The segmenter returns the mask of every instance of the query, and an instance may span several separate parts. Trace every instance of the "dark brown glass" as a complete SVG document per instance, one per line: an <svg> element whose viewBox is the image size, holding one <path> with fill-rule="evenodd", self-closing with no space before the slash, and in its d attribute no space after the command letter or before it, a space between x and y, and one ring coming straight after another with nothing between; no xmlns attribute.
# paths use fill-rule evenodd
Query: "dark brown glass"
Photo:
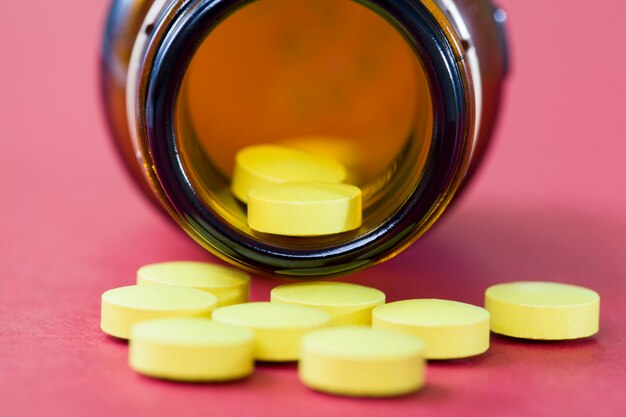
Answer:
<svg viewBox="0 0 626 417"><path fill-rule="evenodd" d="M115 142L132 177L148 197L166 211L195 240L220 258L254 272L292 277L322 277L348 273L389 259L416 240L436 221L469 181L487 148L497 116L503 80L508 69L502 22L506 15L486 0L418 1L371 0L315 3L331 5L339 26L325 28L324 11L316 21L306 0L261 0L256 3L244 0L115 0L112 5L102 53L102 81L104 105ZM310 97L322 97L314 114L321 114L309 133L329 134L342 129L348 146L365 156L354 180L364 191L364 224L360 229L344 234L311 238L291 238L258 234L246 227L245 208L227 192L233 151L254 141L254 132L270 137L275 126L281 134L308 132L291 115L289 106L261 109L255 119L254 107L229 96L249 85L253 88L283 69L280 58L264 62L265 50L270 55L272 36L260 37L280 25L298 31L309 54L319 54L321 63L349 61L361 48L365 57L372 56L380 73L367 88L343 74L344 83L336 86L350 110L336 124L328 107L333 94L317 94L314 88L304 89ZM304 69L285 75L294 79L326 71L326 66ZM383 132L376 135L361 134L358 127L368 123ZM405 84L407 91L416 91L414 100L396 100ZM376 50L376 36L366 37L371 29L389 42ZM265 27L259 19L271 13L281 18ZM233 120L252 121L250 127L221 123L233 116ZM408 134L399 133L395 120L410 122ZM378 97L399 109L384 114L387 104L376 107ZM247 40L258 36L258 42L245 50ZM217 68L218 64L231 58L231 67ZM406 78L405 67L414 70L415 78ZM247 51L234 58L229 55L232 50ZM346 49L326 53L324 47ZM230 130L239 141L229 143ZM305 55L301 62L318 62ZM249 29L250 36L235 37ZM245 63L247 68L239 68L234 63Z"/></svg>

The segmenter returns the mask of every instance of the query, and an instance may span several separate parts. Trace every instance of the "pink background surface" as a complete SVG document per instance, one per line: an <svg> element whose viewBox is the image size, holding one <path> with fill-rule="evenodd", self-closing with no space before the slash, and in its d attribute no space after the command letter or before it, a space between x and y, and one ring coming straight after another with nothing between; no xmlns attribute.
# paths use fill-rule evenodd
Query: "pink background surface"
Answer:
<svg viewBox="0 0 626 417"><path fill-rule="evenodd" d="M348 279L385 290L390 300L409 297L442 297L479 304L486 286L508 280L553 280L584 285L599 291L602 297L601 332L591 339L565 343L527 342L493 336L490 352L476 359L429 364L427 387L414 395L388 400L359 400L314 393L298 383L294 365L260 365L255 375L244 382L220 385L187 385L152 380L134 374L126 365L127 347L104 336L99 329L99 296L105 289L133 283L136 268L144 263L178 259L213 260L152 208L126 178L114 154L102 118L97 95L97 54L108 1L61 0L57 2L5 1L0 14L0 268L0 416L59 415L102 416L144 415L161 416L187 415L358 416L475 415L575 415L614 416L626 413L626 177L623 160L626 149L626 136L623 131L626 63L623 42L626 1L606 0L598 4L584 0L526 1L500 0L510 14L509 28L514 66L494 147L468 194L442 224L398 258ZM254 279L253 298L267 299L274 280Z"/></svg>

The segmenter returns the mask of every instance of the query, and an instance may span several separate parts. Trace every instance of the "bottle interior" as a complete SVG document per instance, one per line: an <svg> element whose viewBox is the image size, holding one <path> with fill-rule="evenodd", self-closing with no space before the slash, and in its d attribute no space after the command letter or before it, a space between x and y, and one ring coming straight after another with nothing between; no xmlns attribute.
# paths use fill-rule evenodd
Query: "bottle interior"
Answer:
<svg viewBox="0 0 626 417"><path fill-rule="evenodd" d="M179 151L185 172L204 203L230 226L265 243L292 248L316 248L345 243L356 236L373 231L394 214L419 183L430 147L433 130L433 107L428 78L413 47L394 26L363 3L346 0L258 0L237 10L209 32L192 59L186 72L177 103L176 131ZM236 151L253 144L279 144L331 157L344 164L349 170L348 182L361 187L363 194L363 224L360 229L338 235L300 238L260 234L249 229L246 222L246 206L235 199L229 191Z"/></svg>

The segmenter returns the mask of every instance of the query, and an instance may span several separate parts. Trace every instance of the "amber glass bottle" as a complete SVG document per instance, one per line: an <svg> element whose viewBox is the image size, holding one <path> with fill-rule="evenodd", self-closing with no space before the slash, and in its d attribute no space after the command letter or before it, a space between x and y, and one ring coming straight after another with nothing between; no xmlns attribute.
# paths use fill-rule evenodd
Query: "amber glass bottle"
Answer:
<svg viewBox="0 0 626 417"><path fill-rule="evenodd" d="M133 178L153 201L162 207L193 239L221 258L255 272L293 277L324 277L351 272L390 258L419 238L443 213L470 178L486 149L495 120L508 63L502 25L506 14L486 0L114 0L108 20L102 54L102 81L104 105L116 144ZM228 188L236 151L256 143L277 143L335 157L350 169L350 181L363 189L363 224L360 229L338 235L300 238L258 234L247 228L246 207L234 199Z"/></svg>

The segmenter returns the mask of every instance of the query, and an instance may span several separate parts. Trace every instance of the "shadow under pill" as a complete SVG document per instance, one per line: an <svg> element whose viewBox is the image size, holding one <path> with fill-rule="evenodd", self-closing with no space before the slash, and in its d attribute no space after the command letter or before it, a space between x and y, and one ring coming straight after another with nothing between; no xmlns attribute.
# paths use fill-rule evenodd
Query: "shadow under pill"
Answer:
<svg viewBox="0 0 626 417"><path fill-rule="evenodd" d="M483 366L490 360L492 355L488 351L484 353L476 356L464 358L452 359L428 359L427 364L428 366L437 367L464 367Z"/></svg>
<svg viewBox="0 0 626 417"><path fill-rule="evenodd" d="M396 404L401 403L411 403L417 401L421 403L439 403L448 399L450 395L450 391L441 386L436 384L427 383L423 387L416 391L396 396L387 396L379 397L373 396L369 397L353 396L323 392L310 389L308 390L313 394L328 398L359 402L367 401L373 403L383 403L392 401Z"/></svg>
<svg viewBox="0 0 626 417"><path fill-rule="evenodd" d="M128 346L128 341L129 340L120 338L106 334L102 334L102 337L105 342L117 345L126 346Z"/></svg>
<svg viewBox="0 0 626 417"><path fill-rule="evenodd" d="M274 369L283 370L281 369L297 370L298 366L298 362L296 361L283 362L263 361L256 361L256 367L264 369Z"/></svg>
<svg viewBox="0 0 626 417"><path fill-rule="evenodd" d="M597 345L598 343L594 336L585 338L566 340L548 340L530 339L520 338L492 333L491 337L493 341L499 344L510 345L522 345L535 346L558 347L559 349L568 348L576 348L591 347Z"/></svg>
<svg viewBox="0 0 626 417"><path fill-rule="evenodd" d="M244 378L239 379L216 381L204 381L200 380L196 381L190 381L173 379L157 378L137 373L138 379L155 384L160 384L166 386L179 387L181 386L193 388L216 387L214 388L221 387L226 388L231 387L235 387L239 388L243 385L247 385L253 378L253 374Z"/></svg>

